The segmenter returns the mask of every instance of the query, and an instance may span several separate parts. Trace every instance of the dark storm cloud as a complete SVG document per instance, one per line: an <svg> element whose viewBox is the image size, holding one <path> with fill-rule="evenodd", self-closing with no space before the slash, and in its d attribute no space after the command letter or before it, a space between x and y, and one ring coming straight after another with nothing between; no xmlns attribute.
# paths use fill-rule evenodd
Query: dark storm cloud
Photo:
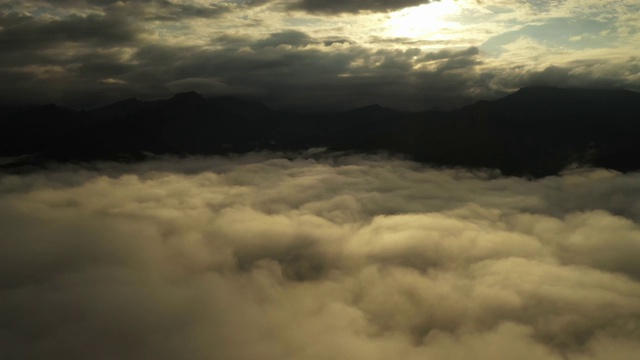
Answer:
<svg viewBox="0 0 640 360"><path fill-rule="evenodd" d="M271 34L264 38L255 40L241 37L227 38L225 47L207 50L195 47L139 44L133 56L124 56L121 50L107 48L102 51L70 55L24 49L14 51L12 56L5 58L6 65L18 67L29 64L41 66L55 65L64 69L66 78L65 91L53 100L79 106L100 105L91 89L99 92L101 80L107 78L119 79L129 84L116 93L125 97L138 96L149 98L168 96L174 91L197 90L206 95L224 95L228 91L236 95L249 95L277 107L298 108L343 109L375 103L398 108L420 110L434 106L453 107L469 101L463 94L470 84L477 88L478 76L474 67L479 64L477 48L457 51L443 51L431 55L418 49L398 50L386 49L374 50L343 40L316 38L300 31L285 31ZM2 91L7 96L21 96L19 84L11 83ZM43 91L57 84L35 78L30 83L41 83ZM426 62L430 62L430 69L414 70L415 66ZM30 91L33 85L25 85L24 96ZM195 89L186 89L186 84L194 84ZM92 42L95 36L87 38ZM113 97L111 101L121 100Z"/></svg>
<svg viewBox="0 0 640 360"><path fill-rule="evenodd" d="M133 96L149 99L170 96L172 92L190 90L189 85L208 96L230 94L250 96L274 106L293 108L345 109L377 102L387 106L417 110L431 107L436 103L447 108L463 103L468 99L460 94L473 79L476 60L457 60L457 64L439 64L439 69L416 72L413 68L424 54L417 50L377 50L364 47L342 37L314 37L301 31L289 30L274 32L258 39L240 34L230 35L225 33L211 39L213 48L161 44L148 42L148 36L153 35L146 22L166 17L187 17L199 12L186 11L185 5L160 1L129 2L125 3L63 1L50 3L57 6L82 7L93 5L102 7L103 14L79 15L74 14L53 18L38 17L11 12L3 13L0 18L0 45L3 49L0 94L4 103L56 102L76 107L91 107ZM441 75L448 68L457 69L458 73ZM467 54L451 53L453 58ZM430 85L420 84L421 80L428 80ZM424 100L434 94L429 103ZM473 58L478 54L468 53Z"/></svg>
<svg viewBox="0 0 640 360"><path fill-rule="evenodd" d="M333 36L334 37L330 37L323 39L323 44L326 46L330 46L334 44L355 44L356 42L350 39L341 37Z"/></svg>
<svg viewBox="0 0 640 360"><path fill-rule="evenodd" d="M291 5L291 8L298 9L313 13L325 13L329 14L348 13L357 13L362 11L377 12L386 12L424 4L428 4L432 0L374 0L370 1L356 0L298 0Z"/></svg>
<svg viewBox="0 0 640 360"><path fill-rule="evenodd" d="M434 106L452 107L468 101L462 94L469 85L479 80L475 68L478 63L476 50L451 51L450 63L445 58L445 52L439 55L441 61L428 70L413 70L415 66L424 60L419 58L423 54L419 49L397 50L372 50L356 45L320 46L321 41L299 32L285 32L275 34L247 45L246 51L233 48L211 51L196 51L174 68L175 81L182 79L215 79L233 87L241 87L248 90L248 95L256 96L273 106L291 108L347 108L374 103L406 109L422 109ZM208 93L215 94L215 87ZM206 94L207 89L198 87ZM456 68L457 72L446 72ZM286 44L290 47L277 47Z"/></svg>
<svg viewBox="0 0 640 360"><path fill-rule="evenodd" d="M104 6L113 4L118 2L120 0L42 0L34 2L46 3L59 6L64 5L68 5L68 6L88 4L93 5ZM141 0L144 2L146 0Z"/></svg>
<svg viewBox="0 0 640 360"><path fill-rule="evenodd" d="M223 3L214 5L205 6L201 5L187 4L182 3L178 4L168 1L156 1L148 1L149 5L154 5L158 8L155 12L147 16L147 19L170 21L178 21L190 18L215 18L227 13L233 8Z"/></svg>
<svg viewBox="0 0 640 360"><path fill-rule="evenodd" d="M0 98L2 103L40 103L54 102L76 107L92 107L134 96L149 100L171 96L174 91L197 90L206 95L233 95L248 96L279 108L335 110L378 103L385 106L409 110L421 110L435 108L450 109L478 99L489 99L524 86L544 84L599 87L608 86L639 89L630 74L637 69L637 59L605 71L606 61L547 67L546 71L513 66L500 70L501 64L489 64L477 47L446 49L430 52L409 46L445 45L443 40L372 37L365 43L359 43L338 34L323 36L292 29L253 31L219 29L208 33L200 27L191 29L193 17L211 18L258 3L232 2L209 5L150 0L137 2L83 1L43 1L58 10L46 16L32 10L31 15L11 10L0 13ZM328 2L303 1L294 3L311 11L348 12L368 9L374 11L417 4L419 2L370 2L362 1ZM255 24L250 20L241 20L242 12L233 12L240 24ZM166 41L158 35L165 32L179 35ZM193 36L199 41L180 41L182 35ZM398 43L408 48L397 50Z"/></svg>
<svg viewBox="0 0 640 360"><path fill-rule="evenodd" d="M192 83L195 89L207 95L221 95L230 92L237 95L249 95L265 101L274 106L305 108L314 105L320 108L347 108L376 102L400 108L423 109L433 105L423 101L430 95L434 95L433 103L447 97L456 104L460 102L460 91L473 80L475 60L468 62L466 68L458 63L458 74L442 74L446 67L446 53L439 54L440 65L429 71L413 71L413 66L424 60L419 49L399 50L373 50L348 42L344 39L316 38L299 31L276 32L257 40L239 36L227 37L225 41L216 40L217 44L225 44L222 48L204 50L194 46L174 46L145 44L136 39L136 33L122 30L124 40L132 39L135 50L131 56L123 52L116 38L100 39L97 34L78 35L74 39L104 44L101 50L83 51L83 43L76 44L71 55L60 51L61 47L43 51L45 45L54 45L55 41L42 39L41 48L16 48L0 61L7 67L6 78L25 73L27 82L5 82L1 88L5 98L37 97L78 106L97 106L102 101L117 101L122 97L137 96L147 98L170 96L172 92L191 90L185 87ZM44 73L29 77L29 72L52 66L58 67L59 75ZM452 58L476 57L476 52L465 50L451 53ZM103 79L117 79L128 84L119 86L102 84ZM64 76L64 92L58 92L58 86ZM34 36L25 30L23 38ZM28 64L39 69L24 69ZM66 37L50 35L54 40ZM38 91L34 91L34 84L39 84ZM450 89L443 93L443 87Z"/></svg>
<svg viewBox="0 0 640 360"><path fill-rule="evenodd" d="M89 169L71 166L26 175L0 175L0 352L9 358L230 359L390 359L490 359L503 358L569 360L631 359L640 349L640 267L635 256L640 250L640 176L597 169L577 170L535 181L502 177L495 173L429 169L419 164L381 156L321 156L313 160L308 155L287 160L276 154L252 154L227 158L164 159L133 165L99 164Z"/></svg>
<svg viewBox="0 0 640 360"><path fill-rule="evenodd" d="M269 46L274 47L281 45L289 45L299 47L301 47L312 44L316 44L319 42L314 39L307 34L303 32L297 31L288 31L270 34L266 39L255 42L252 46L254 48L260 48Z"/></svg>
<svg viewBox="0 0 640 360"><path fill-rule="evenodd" d="M77 15L70 15L62 19L47 21L32 16L13 13L0 15L0 25L2 29L0 33L0 47L7 52L26 49L43 50L66 42L83 43L93 46L101 47L132 44L136 39L139 28L126 19L112 16L94 15L81 16Z"/></svg>
<svg viewBox="0 0 640 360"><path fill-rule="evenodd" d="M111 14L103 15L70 15L66 17L50 20L14 13L5 13L0 18L0 46L3 50L3 55L0 59L1 73L0 95L3 103L41 103L46 102L73 103L79 101L96 105L104 101L113 101L115 96L127 95L125 91L114 93L108 88L101 95L98 87L102 79L116 77L132 71L131 64L126 61L126 49L139 44L143 28L129 19Z"/></svg>
<svg viewBox="0 0 640 360"><path fill-rule="evenodd" d="M420 61L426 61L443 60L456 58L471 57L479 55L479 49L476 47L469 47L468 49L456 51L448 49L438 50L440 51L424 54L420 59Z"/></svg>
<svg viewBox="0 0 640 360"><path fill-rule="evenodd" d="M81 55L74 58L80 64L76 70L76 73L78 77L92 79L99 78L101 79L120 76L120 75L134 71L135 67L131 64L126 63L121 61L118 52L110 52L99 54L94 54L90 53Z"/></svg>
<svg viewBox="0 0 640 360"><path fill-rule="evenodd" d="M159 20L174 21L191 18L214 18L229 12L232 8L231 4L225 2L219 3L211 3L209 5L185 2L175 2L167 0L141 0L120 2L113 0L43 0L35 3L45 4L54 7L62 7L74 9L97 8L107 12L118 11L118 8L125 8L129 15L139 15L141 20Z"/></svg>

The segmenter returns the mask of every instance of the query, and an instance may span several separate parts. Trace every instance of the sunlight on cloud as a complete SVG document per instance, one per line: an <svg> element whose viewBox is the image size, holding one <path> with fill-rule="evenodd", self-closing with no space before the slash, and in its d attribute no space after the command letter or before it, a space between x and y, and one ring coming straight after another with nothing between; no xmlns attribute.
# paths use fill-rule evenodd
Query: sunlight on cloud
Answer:
<svg viewBox="0 0 640 360"><path fill-rule="evenodd" d="M230 359L494 359L498 358L594 360L633 358L640 348L640 268L636 258L640 250L640 176L595 169L577 170L535 181L464 170L438 170L384 156L326 156L312 160L264 153L222 158L161 159L132 165L98 164L91 169L73 166L0 177L0 318L4 319L0 340L0 351L9 358Z"/></svg>
<svg viewBox="0 0 640 360"><path fill-rule="evenodd" d="M443 0L401 10L390 14L390 18L386 24L387 30L386 35L390 36L412 38L428 38L431 40L444 40L451 39L454 35L443 33L445 31L459 28L460 24L450 20L451 16L459 14L462 10L463 6L459 1L449 0Z"/></svg>

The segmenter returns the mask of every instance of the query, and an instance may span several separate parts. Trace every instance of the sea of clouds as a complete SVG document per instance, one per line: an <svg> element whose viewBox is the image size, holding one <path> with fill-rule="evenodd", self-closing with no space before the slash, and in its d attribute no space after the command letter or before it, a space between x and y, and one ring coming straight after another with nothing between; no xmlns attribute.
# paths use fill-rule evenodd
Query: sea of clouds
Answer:
<svg viewBox="0 0 640 360"><path fill-rule="evenodd" d="M0 174L0 359L178 359L273 360L554 359L636 359L640 351L640 173L623 174L601 169L576 169L538 180L504 177L495 172L432 168L390 156L338 155L287 157L282 154L264 153L229 157L163 158L130 165L102 163L83 166L57 166L21 174Z"/></svg>

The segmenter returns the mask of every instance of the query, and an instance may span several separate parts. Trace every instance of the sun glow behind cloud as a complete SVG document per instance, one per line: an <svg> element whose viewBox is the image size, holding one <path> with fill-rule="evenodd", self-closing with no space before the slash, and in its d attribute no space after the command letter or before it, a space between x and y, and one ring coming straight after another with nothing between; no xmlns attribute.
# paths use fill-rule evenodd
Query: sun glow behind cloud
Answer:
<svg viewBox="0 0 640 360"><path fill-rule="evenodd" d="M463 8L459 1L448 0L444 0L405 9L392 13L387 24L387 28L386 35L396 37L417 38L428 38L432 40L442 40L451 39L453 35L447 33L447 30L460 28L461 24L452 20L452 17L461 13Z"/></svg>

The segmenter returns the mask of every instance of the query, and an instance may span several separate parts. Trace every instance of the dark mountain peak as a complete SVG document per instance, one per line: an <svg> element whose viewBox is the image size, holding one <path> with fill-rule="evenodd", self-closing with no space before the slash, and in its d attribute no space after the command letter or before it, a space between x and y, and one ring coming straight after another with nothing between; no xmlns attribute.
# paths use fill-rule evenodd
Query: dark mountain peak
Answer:
<svg viewBox="0 0 640 360"><path fill-rule="evenodd" d="M271 113L271 109L259 101L249 100L233 96L223 96L209 99L208 102L225 111L238 114L253 115Z"/></svg>
<svg viewBox="0 0 640 360"><path fill-rule="evenodd" d="M188 91L190 92L185 92L176 94L169 100L172 102L187 103L194 102L199 102L204 100L204 97L198 93L194 91Z"/></svg>
<svg viewBox="0 0 640 360"><path fill-rule="evenodd" d="M387 108L383 107L378 104L374 104L366 106L350 110L346 113L352 114L367 115L382 115L386 116L387 115L396 114L397 111Z"/></svg>
<svg viewBox="0 0 640 360"><path fill-rule="evenodd" d="M190 113L197 112L202 110L202 105L204 105L206 101L204 97L197 93L192 91L188 92L178 93L168 100L161 101L157 102L161 111L169 111L172 113Z"/></svg>
<svg viewBox="0 0 640 360"><path fill-rule="evenodd" d="M128 108L134 106L135 106L141 103L137 98L133 97L127 99L121 100L114 103L97 108L92 110L92 111L104 109Z"/></svg>
<svg viewBox="0 0 640 360"><path fill-rule="evenodd" d="M514 93L493 102L489 107L494 109L525 114L536 114L552 112L559 113L580 113L586 115L595 112L602 114L609 112L638 112L638 107L634 103L640 104L640 93L626 90L615 89L571 88L541 87L525 87Z"/></svg>
<svg viewBox="0 0 640 360"><path fill-rule="evenodd" d="M267 108L262 102L245 99L240 97L232 96L221 96L210 99L210 101L220 104L226 104L238 106L242 106L261 107Z"/></svg>
<svg viewBox="0 0 640 360"><path fill-rule="evenodd" d="M117 102L111 105L123 105L136 104L140 102L136 97L131 97Z"/></svg>
<svg viewBox="0 0 640 360"><path fill-rule="evenodd" d="M640 131L640 93L623 90L577 89L538 86L524 88L499 100L480 102L455 111L410 113L389 109L376 104L338 113L294 113L271 110L259 102L235 97L204 98L196 92L179 93L169 99L145 102L131 98L87 112L73 112L52 104L22 113L4 116L0 122L0 156L39 153L58 159L79 159L86 160L138 155L142 152L165 154L222 154L258 150L294 151L316 147L327 147L341 151L390 151L408 155L417 160L437 165L497 168L508 174L544 176L556 173L571 163L601 166L623 171L640 169L640 144L637 135Z"/></svg>
<svg viewBox="0 0 640 360"><path fill-rule="evenodd" d="M53 103L49 103L38 107L33 110L38 111L51 111L62 110L62 108Z"/></svg>
<svg viewBox="0 0 640 360"><path fill-rule="evenodd" d="M497 101L503 102L516 101L525 101L553 99L563 99L563 98L579 96L575 89L563 88L548 86L531 86L527 87L524 87L513 93Z"/></svg>
<svg viewBox="0 0 640 360"><path fill-rule="evenodd" d="M43 105L30 110L30 113L34 115L55 114L71 113L73 111L67 108L64 108L52 103L48 103L50 104Z"/></svg>
<svg viewBox="0 0 640 360"><path fill-rule="evenodd" d="M515 93L523 95L531 95L544 94L550 92L566 90L568 90L554 86L528 86L526 87L521 88Z"/></svg>
<svg viewBox="0 0 640 360"><path fill-rule="evenodd" d="M100 119L114 117L119 117L128 115L136 112L142 109L145 105L145 103L140 101L134 97L123 100L91 110L88 113L94 118Z"/></svg>
<svg viewBox="0 0 640 360"><path fill-rule="evenodd" d="M0 118L6 116L28 112L34 108L31 106L0 106Z"/></svg>
<svg viewBox="0 0 640 360"><path fill-rule="evenodd" d="M357 108L356 108L351 111L374 111L386 109L386 108L383 107L376 103L374 104L373 104Z"/></svg>
<svg viewBox="0 0 640 360"><path fill-rule="evenodd" d="M224 96L220 96L214 97L210 99L211 101L222 102L244 102L248 101L243 98L236 96L230 95L226 95Z"/></svg>
<svg viewBox="0 0 640 360"><path fill-rule="evenodd" d="M537 98L574 99L585 100L589 101L594 100L596 101L606 99L622 97L628 98L640 96L640 93L622 89L610 89L588 88L565 88L549 86L533 86L529 87L523 87L516 92L504 98L504 99L515 98Z"/></svg>

